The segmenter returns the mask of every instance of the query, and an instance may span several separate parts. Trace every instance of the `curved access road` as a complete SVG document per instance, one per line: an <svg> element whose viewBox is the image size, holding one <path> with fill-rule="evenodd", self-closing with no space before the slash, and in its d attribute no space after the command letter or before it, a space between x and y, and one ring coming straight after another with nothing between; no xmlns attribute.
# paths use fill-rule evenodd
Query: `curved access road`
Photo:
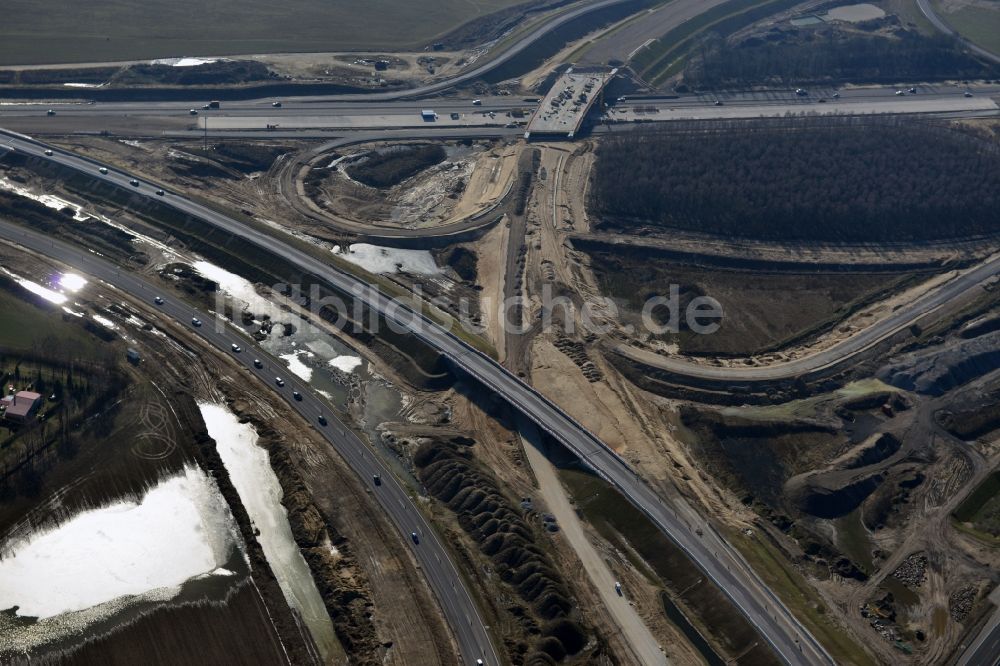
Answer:
<svg viewBox="0 0 1000 666"><path fill-rule="evenodd" d="M75 270L101 280L157 309L162 316L176 320L220 351L228 354L251 374L275 391L326 439L357 474L399 530L402 538L409 543L423 575L436 595L446 619L453 632L464 662L471 665L479 659L490 665L501 664L477 608L446 548L414 502L379 456L332 413L327 402L305 382L289 372L285 364L233 329L228 322L196 309L180 300L167 297L162 305L153 305L153 298L164 293L164 289L88 251L0 219L0 237L71 266ZM230 346L235 343L243 348L242 353L232 353ZM263 368L254 368L254 358L263 360ZM195 317L204 324L198 328L191 324ZM381 485L373 485L375 474L380 474ZM282 388L277 385L275 379L280 376L285 384ZM303 396L301 401L293 399L293 390ZM414 543L410 535L415 532L420 543ZM325 425L318 420L321 415L327 420Z"/></svg>
<svg viewBox="0 0 1000 666"><path fill-rule="evenodd" d="M689 559L726 595L784 663L805 666L834 663L833 659L781 601L769 590L736 551L707 524L697 525L686 519L662 498L615 452L547 398L495 362L448 331L355 277L269 234L253 229L234 219L171 192L158 197L148 182L132 188L129 175L110 167L107 175L97 173L99 163L46 145L24 136L5 132L0 143L36 158L46 159L162 203L228 233L233 234L323 280L377 312L449 359L453 366L491 390L565 446L643 512L659 530L685 552ZM47 148L53 155L44 155Z"/></svg>
<svg viewBox="0 0 1000 666"><path fill-rule="evenodd" d="M931 0L917 0L917 4L924 15L933 25L936 29L945 34L956 37L968 48L977 54L990 60L996 63L1000 63L1000 55L986 49L975 44L963 37L948 25L945 21L940 18L931 5Z"/></svg>
<svg viewBox="0 0 1000 666"><path fill-rule="evenodd" d="M614 351L633 360L683 377L727 383L776 381L796 378L831 370L853 360L859 355L957 298L1000 274L1000 256L996 256L973 268L963 272L944 284L918 298L884 318L829 348L790 361L757 367L738 366L732 367L703 365L682 358L662 356L653 352L622 344L613 347Z"/></svg>
<svg viewBox="0 0 1000 666"><path fill-rule="evenodd" d="M337 217L313 208L304 200L307 196L299 187L299 175L302 169L333 149L378 141L401 141L431 138L438 140L460 139L464 138L491 139L515 138L523 133L523 129L497 128L457 128L440 130L431 129L359 132L351 133L312 148L282 166L278 178L279 192L286 202L299 214L341 232L359 235L372 242L393 245L404 239L444 238L487 227L494 223L499 216L499 211L508 201L512 188L496 203L461 220L444 225L422 228L390 228L365 224L361 222Z"/></svg>

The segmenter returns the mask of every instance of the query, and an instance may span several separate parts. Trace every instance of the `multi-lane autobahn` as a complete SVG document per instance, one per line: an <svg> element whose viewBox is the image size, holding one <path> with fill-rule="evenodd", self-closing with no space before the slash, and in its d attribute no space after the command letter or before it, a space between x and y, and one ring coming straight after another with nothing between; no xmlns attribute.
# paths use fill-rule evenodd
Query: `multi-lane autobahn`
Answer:
<svg viewBox="0 0 1000 666"><path fill-rule="evenodd" d="M277 392L331 444L366 485L372 489L372 494L409 544L429 585L437 597L466 664L475 664L477 659L483 659L485 664L501 664L476 604L463 583L463 579L440 539L406 491L376 453L335 416L328 403L305 382L290 373L282 361L272 356L223 320L198 310L178 298L164 297L162 288L90 252L0 219L0 237L66 264L75 270L107 283L158 310L159 315L189 327L192 332L217 349L228 354L248 372ZM254 367L254 359L262 360L262 368ZM154 305L154 298L163 297L162 304ZM242 351L233 353L232 344L238 345ZM302 400L294 399L293 393L298 393ZM197 326L192 323L196 318L202 323ZM377 474L380 483L373 482Z"/></svg>
<svg viewBox="0 0 1000 666"><path fill-rule="evenodd" d="M39 159L46 159L158 201L213 226L240 237L331 284L402 327L449 359L453 365L504 399L575 454L640 508L728 597L785 663L806 665L833 663L829 655L777 598L770 592L737 553L706 525L693 524L649 487L640 476L607 446L541 394L448 331L356 278L266 233L250 228L236 220L169 191L159 197L148 183L131 186L132 176L109 166L107 174L98 173L98 163L21 136L6 134L0 144Z"/></svg>

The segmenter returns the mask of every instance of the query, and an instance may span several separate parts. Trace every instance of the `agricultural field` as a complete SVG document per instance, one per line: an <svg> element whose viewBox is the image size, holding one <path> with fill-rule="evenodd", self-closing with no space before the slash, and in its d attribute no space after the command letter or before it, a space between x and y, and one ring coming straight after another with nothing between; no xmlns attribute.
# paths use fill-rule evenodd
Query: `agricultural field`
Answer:
<svg viewBox="0 0 1000 666"><path fill-rule="evenodd" d="M992 0L933 0L933 4L940 17L964 37L974 43L995 53L1000 53L1000 3Z"/></svg>
<svg viewBox="0 0 1000 666"><path fill-rule="evenodd" d="M69 0L55 0L46 4L45 20L39 20L37 3L26 0L14 0L4 4L4 19L0 28L0 63L4 65L115 61L186 56L358 50L416 50L462 24L518 4L522 0L437 0L431 3L415 3L398 0L373 0L362 3L331 3L314 0L299 0L289 3L225 0L209 3L181 0L169 3L147 3L134 0L99 0L83 4Z"/></svg>

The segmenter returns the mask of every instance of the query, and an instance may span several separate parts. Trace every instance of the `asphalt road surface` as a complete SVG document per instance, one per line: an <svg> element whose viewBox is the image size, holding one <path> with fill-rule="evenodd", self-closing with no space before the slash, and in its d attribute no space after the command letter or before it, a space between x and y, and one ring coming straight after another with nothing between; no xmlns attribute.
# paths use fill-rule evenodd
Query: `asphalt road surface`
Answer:
<svg viewBox="0 0 1000 666"><path fill-rule="evenodd" d="M979 288L986 281L1000 274L1000 258L994 258L959 275L850 337L824 350L790 361L758 367L724 367L700 365L683 359L666 357L625 345L614 347L623 355L675 373L681 376L725 382L772 381L793 378L828 369L850 361L859 354L907 327L922 317L949 303L966 292Z"/></svg>
<svg viewBox="0 0 1000 666"><path fill-rule="evenodd" d="M998 666L1000 662L1000 608L995 608L990 618L982 629L974 638L956 662L956 666ZM1000 606L1000 588L995 588L989 598L995 606Z"/></svg>
<svg viewBox="0 0 1000 666"><path fill-rule="evenodd" d="M98 163L54 148L52 157L43 155L46 146L29 138L6 134L0 143L36 157L53 161L162 202L213 226L239 236L346 292L447 357L455 366L504 399L570 450L633 503L701 569L735 605L785 663L806 666L833 662L832 658L756 575L743 559L706 524L702 527L682 518L674 507L668 505L618 455L549 400L483 354L440 327L350 275L320 261L311 255L282 242L280 238L258 231L222 214L169 192L163 197L157 197L148 182L133 188L129 184L130 176L110 167L106 177L97 173Z"/></svg>
<svg viewBox="0 0 1000 666"><path fill-rule="evenodd" d="M305 382L289 372L284 363L257 346L252 339L242 335L225 321L200 311L177 299L166 296L162 305L154 305L154 298L163 294L164 289L91 253L0 219L0 236L66 264L75 270L108 283L159 310L161 315L185 325L217 349L229 354L251 374L275 391L310 423L336 450L367 486L410 546L425 578L436 595L466 663L474 665L477 658L490 665L501 664L477 608L448 552L413 501L378 455L334 415L327 402ZM238 354L232 351L231 344L237 344L243 349ZM254 367L254 358L264 362L261 369ZM374 485L375 474L380 474L381 485ZM196 318L201 320L202 326L194 326L191 321ZM301 395L302 401L293 399L293 390ZM410 536L415 531L420 543L415 543ZM279 387L275 379L280 377L285 386ZM319 422L320 415L327 420L326 426Z"/></svg>

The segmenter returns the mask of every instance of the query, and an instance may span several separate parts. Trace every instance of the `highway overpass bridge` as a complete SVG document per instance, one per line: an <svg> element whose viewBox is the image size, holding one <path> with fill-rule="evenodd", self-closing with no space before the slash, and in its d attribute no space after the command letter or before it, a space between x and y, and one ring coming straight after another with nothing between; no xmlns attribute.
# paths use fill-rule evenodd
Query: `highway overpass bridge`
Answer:
<svg viewBox="0 0 1000 666"><path fill-rule="evenodd" d="M565 138L572 139L579 130L586 116L597 100L602 107L604 89L617 73L618 69L594 68L576 70L571 67L559 77L537 108L528 124L525 138Z"/></svg>

